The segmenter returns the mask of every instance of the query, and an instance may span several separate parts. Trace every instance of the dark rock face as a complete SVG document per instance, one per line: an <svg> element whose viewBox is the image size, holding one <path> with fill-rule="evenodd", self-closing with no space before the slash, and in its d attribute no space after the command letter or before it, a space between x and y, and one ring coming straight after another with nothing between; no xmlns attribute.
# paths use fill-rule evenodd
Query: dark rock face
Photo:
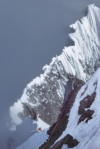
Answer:
<svg viewBox="0 0 100 149"><path fill-rule="evenodd" d="M69 114L74 102L75 102L75 100L76 96L82 85L81 83L80 85L76 86L71 92L68 97L68 99L64 102L62 107L60 111L61 111L61 112L56 123L53 124L47 132L49 136L48 140L38 149L61 149L64 143L65 144L69 147L67 148L72 148L78 145L79 144L78 140L77 140L70 135L71 134L66 134L66 136L57 142L55 143L56 140L61 136L63 132L66 128L69 121L68 122L69 118ZM94 93L93 91L92 95L88 95L84 96L86 91L88 90L88 86L86 86L83 92L80 96L80 98L84 97L83 98L80 102L80 104L78 108L79 108L78 111L78 115L80 115L80 117L78 123L79 124L83 121L85 120L86 124L91 118L92 120L92 116L94 112L91 108L90 110L90 108L95 99L96 95L96 90L98 81L97 83L97 81L93 84L94 88ZM54 143L54 147L53 145Z"/></svg>
<svg viewBox="0 0 100 149"><path fill-rule="evenodd" d="M53 149L61 149L63 145L63 144L67 144L69 148L72 148L78 145L79 142L75 139L73 139L73 137L69 134L67 134L64 138L57 142L52 148Z"/></svg>
<svg viewBox="0 0 100 149"><path fill-rule="evenodd" d="M80 101L80 106L79 107L78 114L81 115L79 119L78 124L82 121L84 121L86 118L86 122L85 120L86 124L91 118L92 120L92 116L94 112L94 111L89 109L85 110L86 108L90 108L90 107L95 99L96 93L95 91L90 97L89 95L84 98L84 99Z"/></svg>
<svg viewBox="0 0 100 149"><path fill-rule="evenodd" d="M92 116L94 112L93 110L86 110L88 111L84 111L79 119L78 125L81 121L84 121L86 119L85 123L86 122L87 123L91 118L92 120Z"/></svg>
<svg viewBox="0 0 100 149"><path fill-rule="evenodd" d="M80 86L79 86L75 88L70 94L67 101L63 103L63 105L61 109L61 112L56 123L53 124L47 132L48 136L49 134L49 139L40 147L38 148L41 149L49 149L54 143L61 135L66 128L66 127L68 123L69 114L70 110L72 107L75 100L77 94L80 88ZM68 145L73 147L73 145L77 144L78 141L74 139L73 138L73 137L67 134L66 133L66 137L65 137L60 141L62 142L58 142L54 145L56 146L51 148L51 149L62 149L60 148L59 148L59 146L61 147L64 144L68 144Z"/></svg>
<svg viewBox="0 0 100 149"><path fill-rule="evenodd" d="M60 113L60 109L62 106L64 98L64 94L65 90L64 86L65 86L67 80L66 73L66 72L62 63L62 62L57 60L57 58L55 58L55 60L51 63L49 68L48 68L44 68L44 72L47 69L47 73L44 74L46 75L42 75L42 79L40 76L39 81L41 83L37 84L39 83L34 84L30 87L27 86L26 91L26 93L28 97L28 103L30 107L30 110L32 111L31 109L35 109L33 110L37 112L35 113L39 113L41 119L45 122L51 125L56 122L58 117ZM26 112L26 106L24 106L23 109L24 109L22 113L23 117L27 117ZM31 112L28 114L32 117L32 112ZM23 105L24 103L24 105L27 104L22 102L21 104ZM40 81L44 79L44 81Z"/></svg>
<svg viewBox="0 0 100 149"><path fill-rule="evenodd" d="M26 117L31 116L31 117L34 121L34 118L36 113L34 109L35 108L30 107L32 106L27 103L23 103L24 111L24 117L22 113L18 113L18 116L22 119L24 119Z"/></svg>
<svg viewBox="0 0 100 149"><path fill-rule="evenodd" d="M32 107L29 103L22 103L24 109L22 114L22 112L18 113L19 119L20 117L23 121L24 118L30 116L34 121L34 115L35 113L39 113L40 118L47 123L51 125L56 122L57 119L60 113L60 110L63 104L63 99L61 103L60 101L59 98L57 102L54 102L56 101L57 95L55 99L55 100L52 100L52 98L49 104L45 102L45 100L40 104L42 105L38 105L38 109L36 105L36 107ZM65 89L64 102L68 99L68 95L71 93L72 89L72 81L68 81L66 85L65 84ZM31 93L31 92L29 89L27 92L28 97ZM51 98L53 97L55 93L54 92L51 96ZM30 97L31 99L32 94Z"/></svg>

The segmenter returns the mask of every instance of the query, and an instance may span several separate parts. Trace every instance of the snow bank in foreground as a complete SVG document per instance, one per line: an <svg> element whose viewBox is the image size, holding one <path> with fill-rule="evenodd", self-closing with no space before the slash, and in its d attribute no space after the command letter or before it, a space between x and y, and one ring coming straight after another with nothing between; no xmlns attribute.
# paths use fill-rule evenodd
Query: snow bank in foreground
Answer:
<svg viewBox="0 0 100 149"><path fill-rule="evenodd" d="M63 145L62 149L68 149L68 146L67 145Z"/></svg>
<svg viewBox="0 0 100 149"><path fill-rule="evenodd" d="M38 117L38 121L33 121L33 125L36 124L37 125L37 129L33 129L33 131L28 132L30 133L34 133L32 137L31 137L24 143L18 147L16 148L19 149L37 149L45 140L46 142L46 139L48 138L47 131L48 127L49 129L49 125L44 122L39 118ZM39 129L41 127L43 131L38 131L38 127Z"/></svg>
<svg viewBox="0 0 100 149"><path fill-rule="evenodd" d="M49 128L49 125L41 120L42 119L38 118L38 121L34 121L33 124L36 123L39 129L41 127L43 129L41 130Z"/></svg>
<svg viewBox="0 0 100 149"><path fill-rule="evenodd" d="M38 149L39 145L40 146L48 139L47 130L43 130L45 131L38 132L36 133L24 143L20 146L15 149Z"/></svg>

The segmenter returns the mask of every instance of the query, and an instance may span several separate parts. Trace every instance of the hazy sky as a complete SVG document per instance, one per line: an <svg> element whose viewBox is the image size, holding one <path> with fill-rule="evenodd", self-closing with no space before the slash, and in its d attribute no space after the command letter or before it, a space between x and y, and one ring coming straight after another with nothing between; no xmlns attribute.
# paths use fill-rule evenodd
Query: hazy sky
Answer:
<svg viewBox="0 0 100 149"><path fill-rule="evenodd" d="M86 6L89 4L94 3L100 8L100 0L42 0L0 0L0 119L6 116L8 112L8 108L20 97L27 83L29 83L31 80L42 72L42 67L50 62L52 57L60 54L64 46L72 44L67 34L74 31L69 28L69 25L73 23L78 19L87 14L86 13ZM5 121L3 119L2 123Z"/></svg>

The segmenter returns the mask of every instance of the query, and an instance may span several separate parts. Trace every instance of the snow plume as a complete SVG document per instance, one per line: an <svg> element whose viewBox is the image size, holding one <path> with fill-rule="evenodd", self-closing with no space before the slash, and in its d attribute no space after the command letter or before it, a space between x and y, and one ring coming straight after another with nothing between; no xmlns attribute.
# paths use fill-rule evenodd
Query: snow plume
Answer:
<svg viewBox="0 0 100 149"><path fill-rule="evenodd" d="M95 71L100 65L100 9L98 8L94 5L89 5L88 8L88 12L87 16L82 18L80 21L76 21L76 23L69 26L75 30L75 32L70 34L70 38L74 41L74 46L65 47L62 52L61 55L54 57L49 65L44 66L43 69L44 73L42 74L38 77L28 84L24 90L22 97L12 106L10 108L10 114L14 123L18 124L20 123L22 118L26 117L25 112L25 110L22 103L26 103L33 108L39 113L41 118L46 122L50 124L54 123L56 120L59 114L59 110L62 105L63 102L65 89L64 88L65 85L68 80L73 80L75 86L81 82L86 82ZM17 108L18 106L16 105L21 105ZM18 116L21 115L20 117Z"/></svg>

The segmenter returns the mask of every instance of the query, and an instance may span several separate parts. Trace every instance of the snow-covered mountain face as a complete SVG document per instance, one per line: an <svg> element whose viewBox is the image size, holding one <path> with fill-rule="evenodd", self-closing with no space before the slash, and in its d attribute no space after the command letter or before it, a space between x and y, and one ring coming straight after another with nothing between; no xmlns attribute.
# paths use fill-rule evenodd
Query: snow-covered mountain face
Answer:
<svg viewBox="0 0 100 149"><path fill-rule="evenodd" d="M61 110L61 112L58 118L57 122L52 125L49 130L42 131L41 133L37 133L34 137L34 135L28 140L16 149L64 149L72 148L77 149L99 149L100 147L100 68L98 68L98 69L93 75L87 82L85 85L76 87L70 94L67 101L66 101ZM34 142L34 138L35 139L38 138L38 142Z"/></svg>
<svg viewBox="0 0 100 149"><path fill-rule="evenodd" d="M60 140L68 134L72 135L79 143L75 148L76 149L83 149L85 146L85 149L99 149L100 147L100 67L96 72L91 78L80 90L77 95L74 103L69 116L69 121L67 125L67 128L63 133L58 140Z"/></svg>
<svg viewBox="0 0 100 149"><path fill-rule="evenodd" d="M87 16L82 18L81 20L70 26L70 27L74 29L75 31L74 33L70 34L70 38L74 41L75 46L66 47L64 48L62 53L58 56L54 57L49 65L44 66L43 69L44 73L42 74L38 77L28 84L24 90L22 97L11 107L10 108L10 114L12 118L12 122L15 124L19 124L23 121L21 120L29 114L25 111L27 111L23 105L23 103L25 103L30 107L28 108L33 109L40 114L40 118L41 118L46 122L50 124L52 124L56 121L59 114L59 110L62 106L65 90L64 85L70 80L74 81L73 82L73 87L83 82L86 82L95 71L100 65L100 13L100 9L93 5L89 5L88 8L88 12Z"/></svg>
<svg viewBox="0 0 100 149"><path fill-rule="evenodd" d="M74 144L74 141L71 140L73 144L74 149L95 149L99 149L100 147L100 67L96 72L86 84L79 90L74 103L68 117L68 122L65 129L62 134L56 141L52 148L52 149L56 149L57 145L58 144L62 146L62 144L66 144L66 149L68 148L69 144L68 140L68 134L70 134L73 138L77 140L77 145ZM69 114L65 112L66 110L66 106L68 106L67 104L65 107L65 111L64 111L67 115ZM64 143L64 138L66 140L65 141ZM62 125L64 125L63 122ZM75 146L77 147L74 147Z"/></svg>

